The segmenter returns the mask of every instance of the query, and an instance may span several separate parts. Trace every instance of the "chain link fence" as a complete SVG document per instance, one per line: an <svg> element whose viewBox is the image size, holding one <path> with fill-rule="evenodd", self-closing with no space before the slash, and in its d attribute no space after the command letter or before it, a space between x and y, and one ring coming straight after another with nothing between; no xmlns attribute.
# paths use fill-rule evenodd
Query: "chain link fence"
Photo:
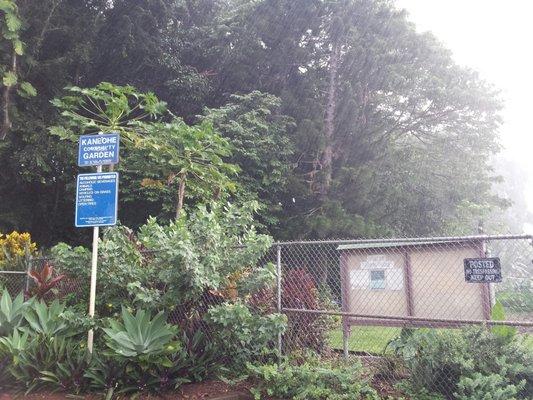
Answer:
<svg viewBox="0 0 533 400"><path fill-rule="evenodd" d="M456 332L464 326L511 326L533 348L533 236L526 235L461 237L281 242L274 244L260 262L261 266L271 262L276 268L276 284L244 297L231 284L220 290L207 290L193 303L175 303L166 310L170 322L189 332L201 330L209 340L214 334L203 318L210 307L240 298L254 311L263 315L274 312L285 313L289 322L285 333L272 340L282 354L291 355L312 352L328 358L359 359L371 374L380 375L390 388L398 379L398 371L383 373L383 360L387 360L392 351L390 344L407 330L420 328L437 332ZM88 303L89 280L65 276L54 289L54 297L79 304ZM0 271L0 284L13 295L32 292L32 280L25 271ZM31 263L33 269L40 270L47 264L54 265L54 260L36 257ZM134 301L125 281L118 296L130 305ZM453 398L444 378L439 391ZM111 313L106 304L97 304L97 310ZM145 257L156 257L156 252L146 252ZM56 266L55 277L61 274L60 266ZM488 361L493 356L490 352L483 355ZM482 263L489 260L491 265Z"/></svg>
<svg viewBox="0 0 533 400"><path fill-rule="evenodd" d="M438 335L458 335L459 329L472 326L511 327L533 350L533 252L532 237L527 235L430 238L288 242L276 244L278 276L278 309L288 316L288 329L278 343L284 354L298 354L311 350L327 357L337 356L347 359L359 358L373 376L382 377L374 385L392 387L407 376L397 364L393 369L390 364L395 357L393 344L401 337L418 329ZM443 373L432 389L449 398L456 398L450 370ZM492 351L482 351L478 362L497 365Z"/></svg>

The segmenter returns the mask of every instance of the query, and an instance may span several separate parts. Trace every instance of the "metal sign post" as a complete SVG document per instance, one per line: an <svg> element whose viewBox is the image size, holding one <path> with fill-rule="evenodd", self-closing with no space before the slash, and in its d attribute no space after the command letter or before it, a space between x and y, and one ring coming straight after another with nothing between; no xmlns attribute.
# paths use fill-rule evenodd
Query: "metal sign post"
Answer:
<svg viewBox="0 0 533 400"><path fill-rule="evenodd" d="M99 227L115 225L117 221L118 183L118 173L114 172L102 173L102 165L113 165L119 162L119 142L120 138L118 134L101 134L95 135L88 135L80 136L79 142L78 161L78 166L97 166L97 173L79 174L77 180L76 198L75 227L93 227L89 309L89 317L94 319L95 311L97 274L98 261ZM94 332L91 328L88 333L87 344L89 352L93 351Z"/></svg>
<svg viewBox="0 0 533 400"><path fill-rule="evenodd" d="M91 267L90 290L89 307L89 317L94 319L95 311L96 287L97 275L98 250L99 232L99 226L95 226L93 229L92 252ZM93 350L94 334L93 329L90 329L88 333L87 344L88 349L91 354ZM100 173L102 172L102 166L97 166L97 172Z"/></svg>

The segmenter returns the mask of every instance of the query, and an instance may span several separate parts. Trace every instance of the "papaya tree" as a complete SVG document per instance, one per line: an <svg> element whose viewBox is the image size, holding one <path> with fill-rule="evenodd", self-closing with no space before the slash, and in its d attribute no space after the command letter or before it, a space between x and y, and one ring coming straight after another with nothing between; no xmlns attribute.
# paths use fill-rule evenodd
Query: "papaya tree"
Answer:
<svg viewBox="0 0 533 400"><path fill-rule="evenodd" d="M178 218L183 207L186 194L186 190L196 198L207 199L219 196L222 192L235 190L235 184L231 179L238 171L238 167L223 160L231 155L231 146L229 142L215 131L212 124L206 121L196 125L189 126L178 117L167 123L159 122L145 125L145 134L139 145L140 151L132 164L134 169L148 176L142 180L142 186L163 189L177 186L175 209L176 218Z"/></svg>

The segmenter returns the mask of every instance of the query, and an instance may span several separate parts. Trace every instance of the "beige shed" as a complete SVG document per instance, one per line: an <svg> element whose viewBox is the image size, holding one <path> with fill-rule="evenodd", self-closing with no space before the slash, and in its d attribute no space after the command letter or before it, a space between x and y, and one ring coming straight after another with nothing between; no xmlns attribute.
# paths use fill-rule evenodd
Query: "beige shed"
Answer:
<svg viewBox="0 0 533 400"><path fill-rule="evenodd" d="M342 310L350 315L343 317L344 332L348 333L351 325L380 325L408 327L413 326L456 326L467 320L490 320L491 294L489 283L466 283L464 271L464 259L484 256L483 243L478 240L458 240L460 241L389 242L364 244L360 243L339 245L342 292Z"/></svg>

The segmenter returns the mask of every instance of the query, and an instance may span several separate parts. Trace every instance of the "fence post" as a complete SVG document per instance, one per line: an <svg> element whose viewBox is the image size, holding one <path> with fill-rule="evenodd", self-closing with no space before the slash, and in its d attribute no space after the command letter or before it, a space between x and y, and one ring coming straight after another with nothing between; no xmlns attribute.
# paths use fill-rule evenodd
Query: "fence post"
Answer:
<svg viewBox="0 0 533 400"><path fill-rule="evenodd" d="M25 255L26 263L25 285L25 293L22 295L25 296L29 293L30 276L29 274L32 269L33 265L33 256L32 256L30 251L28 250Z"/></svg>
<svg viewBox="0 0 533 400"><path fill-rule="evenodd" d="M276 270L277 292L277 312L281 314L282 310L281 294L282 286L281 282L282 278L281 273L282 275L281 266L281 247L278 243L277 248ZM277 338L278 344L277 342L278 352L279 357L281 360L282 350L282 335L280 331Z"/></svg>

